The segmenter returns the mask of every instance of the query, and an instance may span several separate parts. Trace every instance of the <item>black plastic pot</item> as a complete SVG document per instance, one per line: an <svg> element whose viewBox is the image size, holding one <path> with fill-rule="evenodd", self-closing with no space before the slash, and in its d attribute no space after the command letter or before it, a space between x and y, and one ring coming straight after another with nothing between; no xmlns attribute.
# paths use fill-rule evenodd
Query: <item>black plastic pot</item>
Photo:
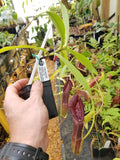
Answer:
<svg viewBox="0 0 120 160"><path fill-rule="evenodd" d="M100 149L94 148L93 149L93 160L113 160L115 157L115 151L111 148L103 148L99 150Z"/></svg>
<svg viewBox="0 0 120 160"><path fill-rule="evenodd" d="M113 146L114 146L114 143L106 136L103 137L101 134L97 133L95 133L93 130L92 135L94 134L97 134L98 147L97 144L93 144L92 151L92 156L93 160L113 160L115 158L116 154L116 153ZM100 129L100 127L98 123L97 127ZM104 147L101 147L102 146Z"/></svg>

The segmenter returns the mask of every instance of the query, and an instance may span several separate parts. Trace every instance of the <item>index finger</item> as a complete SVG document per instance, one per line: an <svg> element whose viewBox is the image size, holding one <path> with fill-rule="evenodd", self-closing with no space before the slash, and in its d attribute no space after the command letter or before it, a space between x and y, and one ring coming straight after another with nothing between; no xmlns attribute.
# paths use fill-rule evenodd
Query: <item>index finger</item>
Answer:
<svg viewBox="0 0 120 160"><path fill-rule="evenodd" d="M7 87L6 94L9 92L9 94L12 93L10 94L15 94L13 93L18 94L19 89L20 90L27 84L28 80L29 79L22 79L15 82L15 83Z"/></svg>
<svg viewBox="0 0 120 160"><path fill-rule="evenodd" d="M20 98L18 94L19 89L20 90L27 84L28 80L26 79L22 79L15 82L15 83L7 87L5 95L4 104L5 107L5 103L9 103L13 100L17 100L17 101L21 102L24 100Z"/></svg>

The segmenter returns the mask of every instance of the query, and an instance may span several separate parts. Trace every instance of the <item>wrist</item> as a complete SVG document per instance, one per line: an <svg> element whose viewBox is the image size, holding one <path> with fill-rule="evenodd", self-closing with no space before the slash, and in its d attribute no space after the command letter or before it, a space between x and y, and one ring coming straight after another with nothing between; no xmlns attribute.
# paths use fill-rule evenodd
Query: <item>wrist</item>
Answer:
<svg viewBox="0 0 120 160"><path fill-rule="evenodd" d="M7 159L12 160L12 159L16 160L20 159L25 160L33 160L31 159L38 160L48 160L49 158L48 154L47 154L44 152L43 152L42 148L37 148L37 149L29 145L24 144L20 143L14 143L10 142L6 144L1 150L0 159Z"/></svg>
<svg viewBox="0 0 120 160"><path fill-rule="evenodd" d="M25 144L31 146L35 148L39 148L40 147L44 150L42 151L46 151L48 146L48 135L46 135L48 134L44 135L44 137L40 136L37 138L38 137L33 137L29 136L31 137L27 136L26 137L20 136L11 136L10 138L10 142L13 143L20 143Z"/></svg>

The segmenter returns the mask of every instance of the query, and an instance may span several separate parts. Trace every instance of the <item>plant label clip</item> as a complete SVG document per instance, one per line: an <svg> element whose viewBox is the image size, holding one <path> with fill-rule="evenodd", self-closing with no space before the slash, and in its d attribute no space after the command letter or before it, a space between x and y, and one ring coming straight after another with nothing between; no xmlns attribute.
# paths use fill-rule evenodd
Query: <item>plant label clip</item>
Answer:
<svg viewBox="0 0 120 160"><path fill-rule="evenodd" d="M27 87L26 85L21 91L20 89L19 96L22 97L24 99L25 99L29 98L30 94L30 91L32 86L32 82L37 68L38 68L38 73L40 80L43 84L43 100L48 110L49 115L49 119L51 119L57 116L58 116L58 115L55 102L52 90L51 81L49 80L48 71L47 73L47 68L46 64L45 59L39 59L42 58L42 50L40 50L38 55L36 56L39 58L37 58L32 71ZM41 47L42 48L44 48L46 42L50 31L51 29L51 22L50 25L49 29L48 29L42 44Z"/></svg>
<svg viewBox="0 0 120 160"><path fill-rule="evenodd" d="M43 84L43 100L48 109L49 115L49 117L50 119L56 117L58 115L55 103L53 94L52 90L51 81L49 79L47 68L46 64L45 59L40 59L39 61L38 68L38 73L40 80ZM42 58L42 56L40 57Z"/></svg>

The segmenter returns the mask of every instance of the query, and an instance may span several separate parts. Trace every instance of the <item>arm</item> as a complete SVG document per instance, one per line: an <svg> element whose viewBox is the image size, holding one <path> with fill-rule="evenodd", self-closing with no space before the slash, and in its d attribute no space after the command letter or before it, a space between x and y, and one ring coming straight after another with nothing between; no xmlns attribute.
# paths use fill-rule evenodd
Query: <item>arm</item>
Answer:
<svg viewBox="0 0 120 160"><path fill-rule="evenodd" d="M48 112L46 107L44 104L42 99L43 89L42 83L39 81L34 82L31 89L30 96L27 100L25 100L19 97L18 92L20 90L26 85L28 81L26 79L22 79L9 86L8 87L6 91L4 104L5 112L8 121L10 133L10 143L6 144L3 148L2 151L3 151L10 146L14 147L14 149L18 147L18 151L20 148L21 152L23 152L23 148L27 154L28 150L34 155L44 151L43 154L46 150L48 145L48 139L47 130L49 117L48 116ZM2 153L3 152L1 152L0 157Z"/></svg>

